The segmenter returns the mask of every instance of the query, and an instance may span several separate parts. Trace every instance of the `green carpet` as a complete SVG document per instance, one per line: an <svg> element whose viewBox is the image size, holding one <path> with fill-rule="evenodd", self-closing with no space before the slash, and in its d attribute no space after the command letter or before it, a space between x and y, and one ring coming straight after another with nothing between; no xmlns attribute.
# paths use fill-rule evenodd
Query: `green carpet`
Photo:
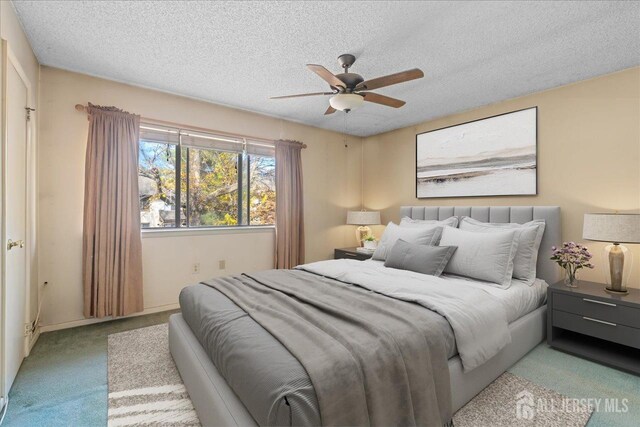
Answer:
<svg viewBox="0 0 640 427"><path fill-rule="evenodd" d="M169 315L177 311L160 313L123 319L58 331L45 333L40 336L29 357L24 360L9 395L9 405L3 426L107 426L107 335L167 322Z"/></svg>
<svg viewBox="0 0 640 427"><path fill-rule="evenodd" d="M107 426L107 335L114 333L164 323L173 312L161 313L119 320L42 334L29 357L24 361L9 395L10 402L4 426ZM588 427L621 426L637 426L640 419L640 377L609 368L550 349L543 342L509 370L514 374L573 398L628 398L628 413L595 412L588 423Z"/></svg>
<svg viewBox="0 0 640 427"><path fill-rule="evenodd" d="M542 343L530 352L512 367L509 372L529 380L539 385L556 391L568 397L578 399L592 399L592 406L596 404L596 398L600 403L600 408L595 410L588 423L588 427L619 427L632 426L636 427L640 425L640 377L585 360L553 349ZM628 399L628 409L626 413L606 411L605 406L605 399ZM618 408L623 409L620 401Z"/></svg>

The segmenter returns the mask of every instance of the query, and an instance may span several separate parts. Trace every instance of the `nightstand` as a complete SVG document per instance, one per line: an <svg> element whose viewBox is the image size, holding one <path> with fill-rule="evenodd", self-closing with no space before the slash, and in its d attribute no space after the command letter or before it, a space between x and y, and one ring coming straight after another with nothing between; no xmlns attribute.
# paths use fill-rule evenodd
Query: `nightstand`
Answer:
<svg viewBox="0 0 640 427"><path fill-rule="evenodd" d="M372 254L369 254L356 251L356 247L349 248L342 248L334 250L334 259L347 259L362 260L366 260L371 258Z"/></svg>
<svg viewBox="0 0 640 427"><path fill-rule="evenodd" d="M559 282L549 287L547 297L547 342L551 347L620 369L640 375L640 289L629 289L629 294L624 296L611 295L604 291L605 285L586 281L578 281L578 288L570 288Z"/></svg>

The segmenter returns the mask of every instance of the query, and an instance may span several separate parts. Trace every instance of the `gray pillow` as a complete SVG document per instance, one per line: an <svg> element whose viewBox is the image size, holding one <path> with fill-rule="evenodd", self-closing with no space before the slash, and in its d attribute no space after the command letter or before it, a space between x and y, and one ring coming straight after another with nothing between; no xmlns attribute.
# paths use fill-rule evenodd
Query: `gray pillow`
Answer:
<svg viewBox="0 0 640 427"><path fill-rule="evenodd" d="M463 230L445 226L439 245L446 246L457 246L458 248L445 268L444 272L493 283L502 288L508 288L511 284L515 255L518 247L517 230L508 230L485 233Z"/></svg>
<svg viewBox="0 0 640 427"><path fill-rule="evenodd" d="M516 238L519 240L518 247L514 261L513 277L519 279L526 280L528 285L532 285L536 278L536 267L540 245L546 225L544 220L535 220L523 224L511 223L484 223L468 217L463 217L458 228L465 230L481 232L490 232L503 231L506 229L513 229L518 231Z"/></svg>
<svg viewBox="0 0 640 427"><path fill-rule="evenodd" d="M457 248L454 246L436 246L412 244L400 239L393 246L389 252L384 263L385 267L407 270L429 275L440 276L451 257Z"/></svg>
<svg viewBox="0 0 640 427"><path fill-rule="evenodd" d="M390 221L383 233L377 248L373 254L371 259L384 261L392 246L400 239L410 243L426 245L436 245L442 232L442 226L420 227L401 227Z"/></svg>

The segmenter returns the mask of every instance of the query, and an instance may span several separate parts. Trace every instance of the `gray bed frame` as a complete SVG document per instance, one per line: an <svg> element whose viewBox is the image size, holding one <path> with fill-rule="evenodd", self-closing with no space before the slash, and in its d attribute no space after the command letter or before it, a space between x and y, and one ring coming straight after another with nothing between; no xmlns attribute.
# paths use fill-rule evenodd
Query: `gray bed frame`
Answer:
<svg viewBox="0 0 640 427"><path fill-rule="evenodd" d="M173 314L169 321L169 344L171 353L202 424L206 426L253 426L257 424L239 399L217 370L180 314ZM545 338L546 304L508 325L513 341L482 366L467 373L463 372L460 358L456 356L449 360L453 406L454 413L538 344ZM468 216L480 221L500 223L523 223L536 219L546 220L546 226L540 249L537 267L537 275L551 285L560 279L561 272L548 257L549 247L561 243L561 225L560 208L556 206L498 206L458 207L402 206L400 212L401 217L408 216L414 219L445 219L451 216Z"/></svg>

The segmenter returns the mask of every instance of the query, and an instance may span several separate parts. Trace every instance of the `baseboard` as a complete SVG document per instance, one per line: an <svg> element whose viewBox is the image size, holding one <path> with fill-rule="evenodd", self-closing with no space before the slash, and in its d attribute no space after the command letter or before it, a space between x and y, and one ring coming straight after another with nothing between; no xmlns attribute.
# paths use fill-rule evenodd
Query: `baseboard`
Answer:
<svg viewBox="0 0 640 427"><path fill-rule="evenodd" d="M105 322L120 319L134 317L166 311L178 309L180 304L174 303L155 307L150 307L141 312L135 313L131 315L116 318L108 317L97 319L96 318L82 319L50 325L42 325L39 329L40 333L48 332L82 326Z"/></svg>
<svg viewBox="0 0 640 427"><path fill-rule="evenodd" d="M26 355L27 357L31 352L41 333L41 328L37 326L36 327L30 338L30 340L28 344L28 351Z"/></svg>

